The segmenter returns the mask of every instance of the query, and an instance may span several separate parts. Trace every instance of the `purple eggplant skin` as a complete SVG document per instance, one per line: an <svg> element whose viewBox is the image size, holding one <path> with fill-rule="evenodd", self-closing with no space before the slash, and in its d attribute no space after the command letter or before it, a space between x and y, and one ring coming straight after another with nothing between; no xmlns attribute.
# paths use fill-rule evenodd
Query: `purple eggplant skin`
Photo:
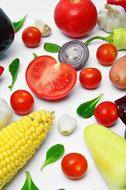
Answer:
<svg viewBox="0 0 126 190"><path fill-rule="evenodd" d="M122 122L124 123L125 127L124 137L126 140L126 95L116 100L115 101L116 104L118 109L118 115Z"/></svg>
<svg viewBox="0 0 126 190"><path fill-rule="evenodd" d="M116 104L118 109L118 115L119 117L126 126L126 95L116 100L115 101Z"/></svg>
<svg viewBox="0 0 126 190"><path fill-rule="evenodd" d="M14 39L15 34L13 25L11 21L1 8L0 9L0 56L4 54L11 45Z"/></svg>
<svg viewBox="0 0 126 190"><path fill-rule="evenodd" d="M88 61L89 55L89 50L87 46L82 42L78 40L74 40L70 41L64 44L61 48L58 55L58 58L60 62L71 64L76 70L80 70L84 67L86 62Z"/></svg>

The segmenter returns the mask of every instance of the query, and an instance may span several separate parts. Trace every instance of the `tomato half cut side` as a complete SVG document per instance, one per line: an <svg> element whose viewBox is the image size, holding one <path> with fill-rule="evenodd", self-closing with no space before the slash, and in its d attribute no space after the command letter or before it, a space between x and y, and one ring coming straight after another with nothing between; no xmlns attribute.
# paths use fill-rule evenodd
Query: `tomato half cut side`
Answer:
<svg viewBox="0 0 126 190"><path fill-rule="evenodd" d="M57 63L55 59L50 56L40 56L32 61L28 66L26 70L26 79L27 83L30 88L39 98L47 100L57 100L62 98L66 96L70 93L74 86L76 82L77 76L76 70L69 64L61 63Z"/></svg>

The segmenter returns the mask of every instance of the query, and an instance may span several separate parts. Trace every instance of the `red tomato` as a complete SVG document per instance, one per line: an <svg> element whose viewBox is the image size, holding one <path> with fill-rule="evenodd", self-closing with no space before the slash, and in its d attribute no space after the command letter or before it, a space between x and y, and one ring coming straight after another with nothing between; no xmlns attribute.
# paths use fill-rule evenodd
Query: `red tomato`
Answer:
<svg viewBox="0 0 126 190"><path fill-rule="evenodd" d="M94 68L84 68L80 73L79 79L81 84L84 88L90 89L94 89L98 87L101 81L102 77L101 73L98 69Z"/></svg>
<svg viewBox="0 0 126 190"><path fill-rule="evenodd" d="M55 22L58 27L67 35L73 38L79 38L85 36L91 32L95 26L97 22L97 11L95 6L92 1L88 0L60 0L56 7L55 6L54 16Z"/></svg>
<svg viewBox="0 0 126 190"><path fill-rule="evenodd" d="M112 65L116 58L118 54L118 52L115 46L111 44L107 43L102 45L97 49L97 51L96 55L99 62L101 64L105 66L107 66Z"/></svg>
<svg viewBox="0 0 126 190"><path fill-rule="evenodd" d="M66 155L65 155L63 159L62 158L61 167L63 172L68 178L73 179L79 179L84 176L87 170L88 166L88 164L86 158L82 155L78 153L70 153Z"/></svg>
<svg viewBox="0 0 126 190"><path fill-rule="evenodd" d="M41 40L41 33L36 27L32 26L31 26L27 28L23 31L22 35L22 39L24 43L27 47L33 48L38 46Z"/></svg>
<svg viewBox="0 0 126 190"><path fill-rule="evenodd" d="M31 112L33 108L34 102L33 96L27 91L25 90L18 90L16 91L12 94L10 99L10 103L12 107L15 112L16 113L20 115L25 115Z"/></svg>
<svg viewBox="0 0 126 190"><path fill-rule="evenodd" d="M109 4L119 5L122 6L126 11L126 0L107 0L108 5Z"/></svg>
<svg viewBox="0 0 126 190"><path fill-rule="evenodd" d="M117 107L115 103L108 101L106 101L101 103L95 108L95 112L94 115L96 119L98 122L99 123L107 127L109 127L113 126L116 122L118 118L118 112Z"/></svg>
<svg viewBox="0 0 126 190"><path fill-rule="evenodd" d="M70 64L58 63L57 63L55 59L50 56L40 56L33 60L29 65L26 71L26 80L28 84L28 85L35 94L39 97L43 99L50 100L55 100L60 99L66 96L70 93L74 86L75 85L77 76L76 71Z"/></svg>

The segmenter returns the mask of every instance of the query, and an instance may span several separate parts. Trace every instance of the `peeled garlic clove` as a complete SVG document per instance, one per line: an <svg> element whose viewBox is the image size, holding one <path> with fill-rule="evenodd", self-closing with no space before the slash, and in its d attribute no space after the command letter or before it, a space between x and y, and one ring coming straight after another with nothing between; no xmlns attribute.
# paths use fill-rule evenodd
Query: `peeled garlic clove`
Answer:
<svg viewBox="0 0 126 190"><path fill-rule="evenodd" d="M49 26L46 24L41 20L36 20L35 22L35 26L39 29L43 37L49 36L50 35L52 30L51 30L50 26Z"/></svg>
<svg viewBox="0 0 126 190"><path fill-rule="evenodd" d="M0 128L2 128L6 126L11 120L13 115L13 113L11 109L8 105L8 104L4 99L0 98Z"/></svg>
<svg viewBox="0 0 126 190"><path fill-rule="evenodd" d="M59 119L58 124L58 129L61 134L65 136L72 134L75 130L77 126L77 122L76 119L67 114L63 114Z"/></svg>

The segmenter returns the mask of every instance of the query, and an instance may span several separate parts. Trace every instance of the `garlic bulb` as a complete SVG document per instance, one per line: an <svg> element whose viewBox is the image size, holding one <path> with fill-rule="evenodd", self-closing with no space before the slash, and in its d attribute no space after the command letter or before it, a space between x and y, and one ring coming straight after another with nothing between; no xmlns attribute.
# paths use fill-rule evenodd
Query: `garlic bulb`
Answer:
<svg viewBox="0 0 126 190"><path fill-rule="evenodd" d="M126 26L126 16L125 9L123 7L115 5L106 4L105 7L100 10L98 14L98 23L99 27L107 32L111 33L114 29L121 28L125 28Z"/></svg>
<svg viewBox="0 0 126 190"><path fill-rule="evenodd" d="M51 34L51 30L50 26L49 26L43 22L43 21L38 19L38 20L35 21L35 25L40 31L43 37L49 36Z"/></svg>
<svg viewBox="0 0 126 190"><path fill-rule="evenodd" d="M77 122L76 119L67 114L63 114L59 119L58 124L58 129L61 134L65 136L72 134L75 130L77 126Z"/></svg>
<svg viewBox="0 0 126 190"><path fill-rule="evenodd" d="M2 128L6 126L10 121L12 119L13 113L11 109L8 105L8 104L4 99L0 98L0 128Z"/></svg>

